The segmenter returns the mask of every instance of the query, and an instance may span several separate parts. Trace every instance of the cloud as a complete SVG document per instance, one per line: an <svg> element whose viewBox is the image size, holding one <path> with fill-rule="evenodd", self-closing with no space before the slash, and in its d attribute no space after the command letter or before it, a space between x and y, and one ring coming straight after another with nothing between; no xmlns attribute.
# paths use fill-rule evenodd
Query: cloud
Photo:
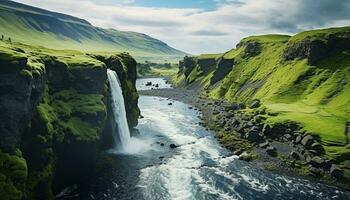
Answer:
<svg viewBox="0 0 350 200"><path fill-rule="evenodd" d="M48 9L73 15L88 20L93 24L100 27L140 32L144 33L161 40L176 48L195 54L209 52L223 52L235 46L241 38L251 35L271 33L293 34L303 30L331 26L337 26L350 25L350 1L338 0L226 0L212 0L217 2L217 7L210 10L188 8L186 9L167 8L145 7L135 6L137 1L131 0L118 1L118 5L111 5L101 4L94 0L17 0L21 2Z"/></svg>

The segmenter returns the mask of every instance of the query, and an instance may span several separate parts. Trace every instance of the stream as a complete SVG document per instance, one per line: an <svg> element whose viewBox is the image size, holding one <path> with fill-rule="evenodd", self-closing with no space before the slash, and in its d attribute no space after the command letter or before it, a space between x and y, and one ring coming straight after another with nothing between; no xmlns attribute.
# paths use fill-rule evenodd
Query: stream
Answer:
<svg viewBox="0 0 350 200"><path fill-rule="evenodd" d="M111 163L102 170L97 180L94 197L95 199L118 200L130 199L141 200L167 200L174 199L178 200L259 199L350 199L350 194L329 186L294 177L288 177L259 169L246 162L238 160L237 156L220 146L214 137L212 132L206 130L198 124L199 120L197 111L190 109L187 104L158 97L140 96L139 105L144 118L139 120L139 124L133 132L132 137L138 141L130 152L110 152ZM163 79L152 78L154 79L142 79L137 82L138 89L146 89L144 86L147 81L158 82L160 88L170 88ZM177 148L171 148L170 144L175 144ZM171 101L172 105L168 105Z"/></svg>

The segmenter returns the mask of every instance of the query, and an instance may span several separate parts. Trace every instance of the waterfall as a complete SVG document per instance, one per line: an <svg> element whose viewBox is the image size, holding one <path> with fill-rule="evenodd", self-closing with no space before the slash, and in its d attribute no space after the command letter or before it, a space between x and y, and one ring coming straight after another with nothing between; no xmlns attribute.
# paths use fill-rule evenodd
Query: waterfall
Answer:
<svg viewBox="0 0 350 200"><path fill-rule="evenodd" d="M118 150L122 151L126 151L127 148L130 141L130 132L129 127L127 122L125 106L124 100L123 96L122 91L118 77L115 71L108 69L107 70L108 79L110 86L110 90L112 98L112 106L115 122L118 128L118 131L114 130L114 135L113 133L114 140Z"/></svg>

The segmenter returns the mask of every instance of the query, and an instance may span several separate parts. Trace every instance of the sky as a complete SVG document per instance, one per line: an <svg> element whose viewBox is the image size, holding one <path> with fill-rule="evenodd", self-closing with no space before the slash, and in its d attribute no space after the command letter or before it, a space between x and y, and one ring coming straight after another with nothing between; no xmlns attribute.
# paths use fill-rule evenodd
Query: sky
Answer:
<svg viewBox="0 0 350 200"><path fill-rule="evenodd" d="M274 33L291 35L304 30L340 26L350 26L350 0L15 0L15 1L50 10L75 16L87 20L96 26L126 31L132 31L144 33L161 40L173 47L191 54L212 53L224 52L232 48L243 38L252 35L256 35Z"/></svg>

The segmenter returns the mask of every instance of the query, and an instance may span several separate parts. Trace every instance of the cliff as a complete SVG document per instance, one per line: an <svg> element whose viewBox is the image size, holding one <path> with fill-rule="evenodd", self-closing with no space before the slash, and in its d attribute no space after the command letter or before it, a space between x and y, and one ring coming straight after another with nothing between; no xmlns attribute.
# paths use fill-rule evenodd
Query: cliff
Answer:
<svg viewBox="0 0 350 200"><path fill-rule="evenodd" d="M75 51L62 51L46 49L42 47L29 46L18 43L14 44L0 41L0 180L0 196L4 199L52 199L64 188L75 184L79 186L91 176L92 178L98 155L101 151L111 147L112 130L109 122L112 118L109 101L110 95L106 72L108 67L117 72L123 89L129 125L132 127L136 125L139 112L137 105L138 97L135 86L136 76L136 61L126 53L108 56L86 54Z"/></svg>
<svg viewBox="0 0 350 200"><path fill-rule="evenodd" d="M278 35L271 35L253 36L245 38L233 49L222 54L203 55L196 57L187 57L179 63L179 72L173 81L177 84L186 87L199 87L202 96L216 101L216 105L226 105L228 109L223 108L217 111L218 115L214 117L219 125L215 126L221 133L218 137L225 144L234 144L237 137L247 140L255 146L261 143L264 148L269 145L263 145L265 141L276 140L293 145L301 149L290 153L302 159L287 159L306 172L314 175L332 173L331 164L339 165L342 170L341 174L346 175L349 183L349 170L348 165L350 161L349 137L345 132L345 124L350 118L350 72L350 27L343 27L302 32L294 36ZM313 158L323 164L316 164L310 160ZM221 100L225 100L226 104L221 104ZM232 149L237 150L233 145Z"/></svg>

